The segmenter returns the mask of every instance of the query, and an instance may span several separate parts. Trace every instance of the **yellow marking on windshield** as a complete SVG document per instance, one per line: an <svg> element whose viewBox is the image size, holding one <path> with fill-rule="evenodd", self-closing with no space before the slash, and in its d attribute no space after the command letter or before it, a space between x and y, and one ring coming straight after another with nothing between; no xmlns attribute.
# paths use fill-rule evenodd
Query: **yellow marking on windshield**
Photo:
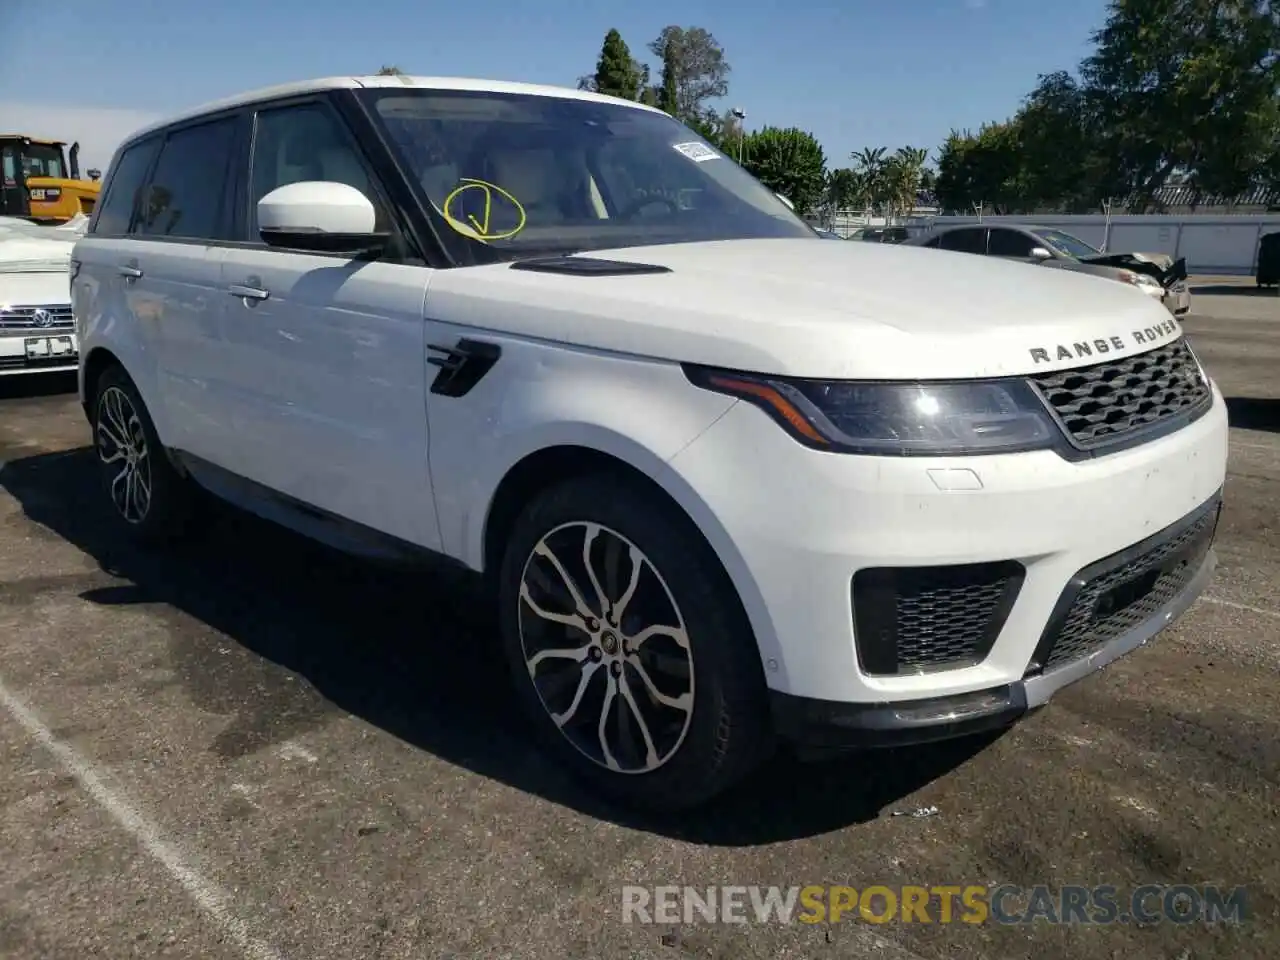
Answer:
<svg viewBox="0 0 1280 960"><path fill-rule="evenodd" d="M519 233L526 225L526 213L521 203L509 192L490 182L472 178L462 178L459 185L445 199L442 212L445 219L452 228L463 235L486 241L508 239ZM490 232L494 195L495 191L515 208L518 218L516 225L509 230ZM480 218L471 213L466 214L467 223L454 216L451 210L457 198L469 190L479 190L483 192L484 201L483 212Z"/></svg>

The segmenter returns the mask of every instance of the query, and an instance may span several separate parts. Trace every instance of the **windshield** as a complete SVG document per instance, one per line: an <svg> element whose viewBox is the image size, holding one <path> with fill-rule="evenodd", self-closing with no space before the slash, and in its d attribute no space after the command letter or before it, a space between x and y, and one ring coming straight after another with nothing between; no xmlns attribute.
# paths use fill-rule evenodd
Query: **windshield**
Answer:
<svg viewBox="0 0 1280 960"><path fill-rule="evenodd" d="M412 173L441 220L481 261L665 243L746 238L815 238L815 232L767 188L680 123L656 112L594 101L534 95L464 91L372 91L374 120L383 125L403 165Z"/></svg>
<svg viewBox="0 0 1280 960"><path fill-rule="evenodd" d="M1070 257L1077 258L1086 258L1098 255L1100 251L1074 236L1058 230L1041 230L1034 233L1058 251Z"/></svg>
<svg viewBox="0 0 1280 960"><path fill-rule="evenodd" d="M30 177L43 177L60 178L64 177L61 148L57 146L32 143L22 149L22 160L25 176Z"/></svg>

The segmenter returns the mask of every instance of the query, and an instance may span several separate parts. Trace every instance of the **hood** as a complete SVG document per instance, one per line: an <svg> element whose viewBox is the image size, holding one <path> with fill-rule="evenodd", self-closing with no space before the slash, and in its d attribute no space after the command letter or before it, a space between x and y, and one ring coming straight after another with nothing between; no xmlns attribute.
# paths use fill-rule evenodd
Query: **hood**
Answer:
<svg viewBox="0 0 1280 960"><path fill-rule="evenodd" d="M46 272L67 274L73 244L69 240L36 238L15 233L0 232L0 274Z"/></svg>
<svg viewBox="0 0 1280 960"><path fill-rule="evenodd" d="M66 305L70 304L70 280L69 275L65 269L60 272L41 272L25 273L0 271L0 310L8 307Z"/></svg>
<svg viewBox="0 0 1280 960"><path fill-rule="evenodd" d="M893 244L824 243L800 238L675 244L592 252L586 259L659 266L669 272L541 272L505 264L438 271L432 279L426 306L428 316L437 320L606 351L779 375L844 379L892 379L1007 376L1086 365L1102 355L1140 352L1181 335L1166 309L1133 287L1088 274L1031 269L1024 263Z"/></svg>

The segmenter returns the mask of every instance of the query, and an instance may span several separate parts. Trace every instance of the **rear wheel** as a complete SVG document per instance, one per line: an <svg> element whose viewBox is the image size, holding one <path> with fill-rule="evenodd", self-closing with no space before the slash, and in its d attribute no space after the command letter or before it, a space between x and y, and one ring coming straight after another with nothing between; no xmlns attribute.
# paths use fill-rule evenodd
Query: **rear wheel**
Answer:
<svg viewBox="0 0 1280 960"><path fill-rule="evenodd" d="M121 367L114 365L104 370L98 380L93 410L94 442L101 482L117 523L126 534L142 542L160 542L176 538L185 531L192 507L192 485L176 471L160 441L152 420L135 385Z"/></svg>
<svg viewBox="0 0 1280 960"><path fill-rule="evenodd" d="M626 802L655 809L677 809L702 804L741 778L768 754L772 741L762 670L751 632L734 591L714 556L683 515L642 486L606 474L568 481L537 496L516 522L500 572L499 597L504 644L516 687L542 738L578 775L600 790Z"/></svg>

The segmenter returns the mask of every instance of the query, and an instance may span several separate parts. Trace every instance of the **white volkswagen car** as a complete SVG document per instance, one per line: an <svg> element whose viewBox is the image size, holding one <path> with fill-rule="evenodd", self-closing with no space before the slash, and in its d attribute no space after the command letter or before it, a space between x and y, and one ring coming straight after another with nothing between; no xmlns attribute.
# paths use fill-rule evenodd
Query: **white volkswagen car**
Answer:
<svg viewBox="0 0 1280 960"><path fill-rule="evenodd" d="M11 218L0 218L0 378L26 374L76 371L77 367L77 344L72 315L68 274L71 250L76 235Z"/></svg>
<svg viewBox="0 0 1280 960"><path fill-rule="evenodd" d="M368 76L311 82L231 99L135 134L115 155L92 227L74 251L73 305L82 336L81 396L95 433L105 495L124 530L150 540L179 534L204 490L329 543L365 553L441 556L482 576L495 599L513 687L549 748L604 791L650 807L686 807L717 795L786 741L807 753L943 738L1006 726L1065 686L1149 640L1190 604L1210 578L1227 449L1226 406L1169 312L1143 293L1108 280L893 244L827 244L761 183L664 113L583 91L465 80Z"/></svg>

